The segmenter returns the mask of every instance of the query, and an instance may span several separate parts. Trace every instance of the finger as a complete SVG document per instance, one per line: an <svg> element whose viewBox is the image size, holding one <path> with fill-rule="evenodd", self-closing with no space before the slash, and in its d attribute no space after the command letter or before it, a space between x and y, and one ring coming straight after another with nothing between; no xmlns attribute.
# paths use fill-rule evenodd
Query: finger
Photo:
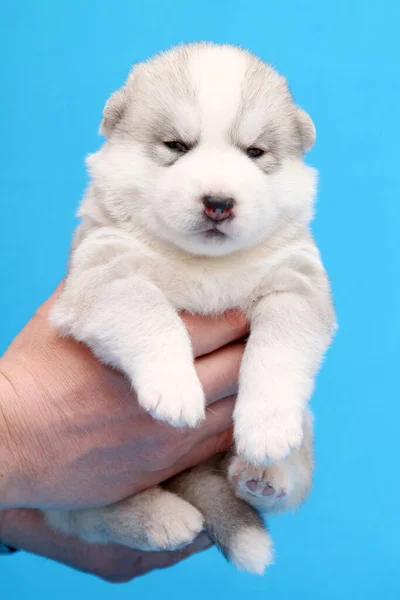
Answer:
<svg viewBox="0 0 400 600"><path fill-rule="evenodd" d="M233 423L233 412L236 399L236 396L230 396L220 400L211 406L207 407L206 412L206 417L204 420L196 429L188 431L187 436L190 443L195 444L225 431L231 427Z"/></svg>
<svg viewBox="0 0 400 600"><path fill-rule="evenodd" d="M192 445L188 451L183 455L169 468L157 474L159 481L164 481L188 469L203 463L217 454L230 450L233 445L233 429L230 427L222 432L206 438Z"/></svg>
<svg viewBox="0 0 400 600"><path fill-rule="evenodd" d="M195 442L186 440L186 451L183 450L177 454L181 457L175 463L168 467L161 470L145 473L140 476L140 486L136 486L135 493L136 493L165 481L170 478L213 457L215 455L228 450L232 448L233 442L233 432L231 426L221 432L204 438Z"/></svg>
<svg viewBox="0 0 400 600"><path fill-rule="evenodd" d="M207 400L207 405L211 404L223 398L236 394L237 392L239 372L241 361L245 347L243 343L236 343L220 349L210 354L204 356L196 360L196 369Z"/></svg>
<svg viewBox="0 0 400 600"><path fill-rule="evenodd" d="M196 465L217 453L222 451L232 446L232 438L233 412L236 396L230 396L219 401L207 408L206 419L195 429L191 429L187 428L183 437L177 429L177 434L173 442L175 446L175 455L178 461L171 466L175 473L181 471L190 466Z"/></svg>
<svg viewBox="0 0 400 600"><path fill-rule="evenodd" d="M202 440L195 445L173 466L174 474L180 473L184 470L188 469L203 463L218 454L231 450L233 446L233 428L232 427L220 433Z"/></svg>
<svg viewBox="0 0 400 600"><path fill-rule="evenodd" d="M209 548L213 545L207 534L203 532L196 539L196 540L184 548L179 550L164 552L153 552L143 553L140 568L141 569L137 572L137 576L143 575L152 570L166 568L172 566L193 555Z"/></svg>
<svg viewBox="0 0 400 600"><path fill-rule="evenodd" d="M54 304L61 294L64 286L64 280L62 280L57 286L49 298L46 299L39 307L36 312L36 315L40 316L47 317L50 310Z"/></svg>
<svg viewBox="0 0 400 600"><path fill-rule="evenodd" d="M180 451L176 453L178 459L171 467L171 476L193 466L197 465L207 460L220 452L224 452L233 447L233 411L236 398L237 397L233 396L223 399L214 404L212 407L208 407L206 418L202 425L195 430L189 430L185 438L180 441Z"/></svg>
<svg viewBox="0 0 400 600"><path fill-rule="evenodd" d="M248 324L244 315L239 310L229 310L219 317L205 316L199 316L183 314L181 317L185 325L190 336L195 357L202 356L212 352L234 341L239 340L244 338L248 332Z"/></svg>

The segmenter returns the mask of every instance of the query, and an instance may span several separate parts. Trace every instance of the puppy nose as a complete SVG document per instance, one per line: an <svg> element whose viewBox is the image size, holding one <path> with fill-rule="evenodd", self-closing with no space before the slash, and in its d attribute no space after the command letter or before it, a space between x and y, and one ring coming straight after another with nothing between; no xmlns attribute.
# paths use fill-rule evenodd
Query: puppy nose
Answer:
<svg viewBox="0 0 400 600"><path fill-rule="evenodd" d="M204 212L207 216L213 220L218 221L224 220L230 217L235 202L233 198L222 196L212 196L208 195L203 197Z"/></svg>

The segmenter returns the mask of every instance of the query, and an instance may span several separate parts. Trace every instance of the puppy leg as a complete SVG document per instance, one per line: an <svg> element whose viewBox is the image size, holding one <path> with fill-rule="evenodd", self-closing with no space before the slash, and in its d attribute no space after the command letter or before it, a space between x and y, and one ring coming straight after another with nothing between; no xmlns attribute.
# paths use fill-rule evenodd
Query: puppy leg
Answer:
<svg viewBox="0 0 400 600"><path fill-rule="evenodd" d="M267 566L272 563L272 542L260 516L252 507L237 497L226 478L225 471L215 464L214 460L192 469L172 479L167 483L167 487L181 496L200 510L204 517L207 531L211 538L226 557L239 568L258 574L262 574Z"/></svg>
<svg viewBox="0 0 400 600"><path fill-rule="evenodd" d="M135 272L137 268L137 259L118 246L118 240L101 240L100 234L94 241L86 240L72 254L70 269L63 291L52 310L51 322L64 333L88 345L99 359L120 369L128 376L137 394L139 404L156 418L176 426L195 426L205 417L205 398L194 364L190 338L178 315L162 292L154 283ZM107 252L112 255L104 263L96 264Z"/></svg>
<svg viewBox="0 0 400 600"><path fill-rule="evenodd" d="M298 293L281 292L262 298L251 312L251 332L242 361L239 382L239 391L234 414L236 448L239 456L251 463L268 465L286 458L291 451L301 447L303 436L303 416L313 389L315 375L330 340L331 330L329 319L321 314L319 301Z"/></svg>
<svg viewBox="0 0 400 600"><path fill-rule="evenodd" d="M313 466L313 442L311 413L307 411L303 429L304 433L302 445L297 450L293 450L289 456L281 461L268 466L257 467L236 456L231 459L228 471L228 478L237 496L264 513L280 512L295 509L305 498L311 487Z"/></svg>
<svg viewBox="0 0 400 600"><path fill-rule="evenodd" d="M161 550L173 550L184 546L192 542L203 529L203 518L199 511L183 499L168 491L155 487L108 507L85 510L65 511L45 511L45 519L51 526L67 535L72 535L90 543L105 544L114 542L136 549L148 551Z"/></svg>

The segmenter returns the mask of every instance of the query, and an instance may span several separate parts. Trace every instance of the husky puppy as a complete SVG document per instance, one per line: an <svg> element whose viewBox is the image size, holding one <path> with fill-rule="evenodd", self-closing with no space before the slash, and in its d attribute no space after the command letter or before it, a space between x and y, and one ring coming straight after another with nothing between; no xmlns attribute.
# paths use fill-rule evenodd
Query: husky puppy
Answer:
<svg viewBox="0 0 400 600"><path fill-rule="evenodd" d="M285 79L272 68L248 52L232 46L201 43L179 46L133 68L124 86L113 94L105 106L101 128L107 142L87 160L91 181L78 213L82 220L75 235L65 288L51 315L53 324L65 334L87 344L99 359L123 371L130 380L140 404L156 418L176 426L196 426L205 416L205 398L195 371L189 336L178 316L179 311L215 316L235 307L247 313L251 328L240 370L239 390L234 415L235 451L182 474L165 483L105 509L46 512L47 521L64 532L94 543L115 542L146 550L177 548L192 541L204 527L225 555L239 567L259 573L272 561L272 542L259 514L294 508L305 498L312 479L312 422L307 406L313 389L313 381L332 336L334 319L329 283L317 249L309 231L316 188L316 173L302 160L315 141L315 128L309 116L294 103Z"/></svg>

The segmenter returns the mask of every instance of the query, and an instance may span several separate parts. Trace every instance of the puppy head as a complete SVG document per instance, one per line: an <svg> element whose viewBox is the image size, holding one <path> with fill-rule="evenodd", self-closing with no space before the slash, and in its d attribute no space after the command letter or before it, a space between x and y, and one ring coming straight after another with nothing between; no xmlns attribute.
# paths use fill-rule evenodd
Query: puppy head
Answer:
<svg viewBox="0 0 400 600"><path fill-rule="evenodd" d="M303 164L303 155L315 142L315 129L309 116L294 104L285 80L271 67L247 52L236 47L207 44L193 44L175 48L135 67L124 86L111 97L105 107L100 131L108 138L102 149L88 160L94 184L104 208L116 223L132 229L136 225L192 254L205 255L222 255L257 244L284 226L307 223L311 216L314 193L314 171Z"/></svg>

